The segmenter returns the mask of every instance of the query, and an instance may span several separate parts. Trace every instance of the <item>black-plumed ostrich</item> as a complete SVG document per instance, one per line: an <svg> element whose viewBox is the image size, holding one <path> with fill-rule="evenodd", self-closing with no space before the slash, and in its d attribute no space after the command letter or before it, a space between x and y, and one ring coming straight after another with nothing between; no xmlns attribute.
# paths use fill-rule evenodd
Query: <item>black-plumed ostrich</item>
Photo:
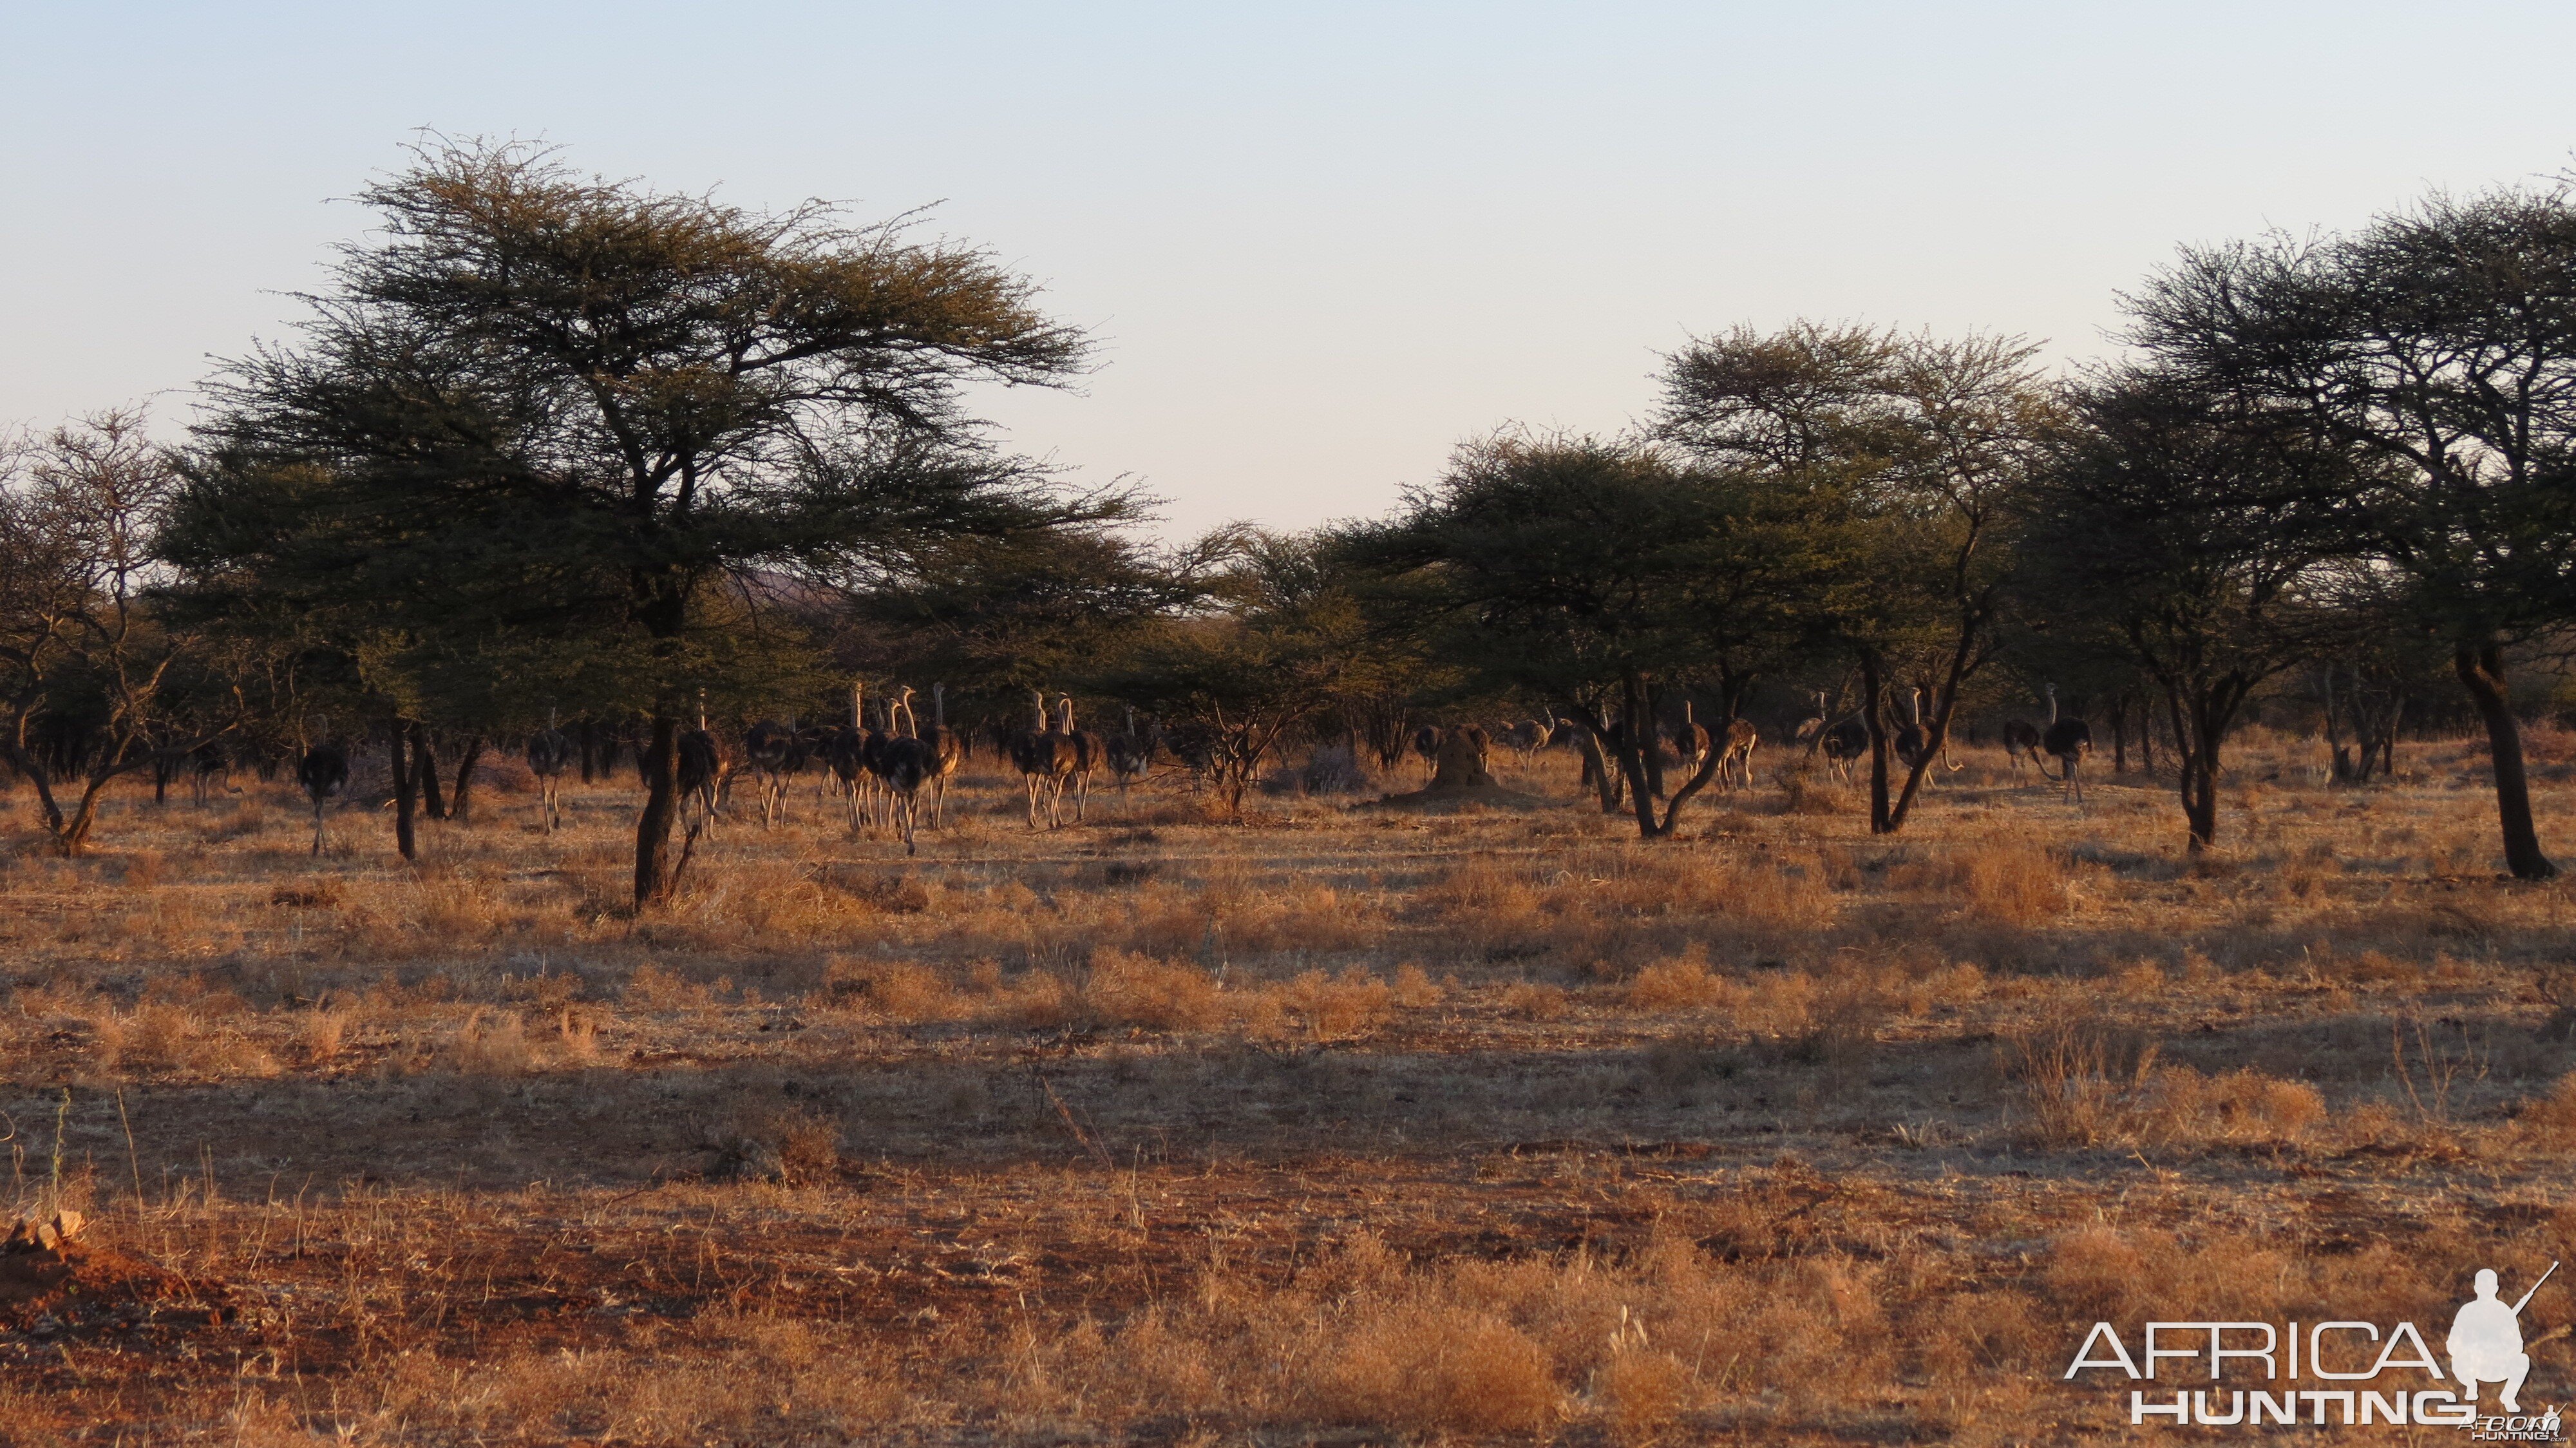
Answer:
<svg viewBox="0 0 2576 1448"><path fill-rule="evenodd" d="M2056 778L2062 787L2062 797L2070 797L2080 810L2084 804L2080 768L2082 759L2093 747L2089 723L2079 717L2061 715L2055 686L2046 686L2051 718L2042 733L2041 748L2046 755L2059 761L2060 771Z"/></svg>
<svg viewBox="0 0 2576 1448"><path fill-rule="evenodd" d="M1110 737L1107 744L1109 765L1122 796L1134 781L1144 776L1151 767L1158 747L1158 734L1151 721L1140 731L1133 706L1126 709L1126 729L1121 733Z"/></svg>
<svg viewBox="0 0 2576 1448"><path fill-rule="evenodd" d="M1109 765L1107 740L1097 732L1078 729L1076 724L1074 700L1068 693L1059 697L1060 732L1071 742L1074 752L1074 764L1071 779L1076 791L1076 817L1078 822L1085 818L1089 782L1093 773Z"/></svg>
<svg viewBox="0 0 2576 1448"><path fill-rule="evenodd" d="M887 734L873 756L872 770L886 788L892 822L902 835L908 855L915 854L921 789L931 775L931 752L910 717L908 697L911 691L907 688L886 709Z"/></svg>
<svg viewBox="0 0 2576 1448"><path fill-rule="evenodd" d="M962 731L950 728L945 722L944 683L933 682L934 716L927 732L917 731L925 747L926 782L931 794L931 826L935 829L944 829L944 801L950 780L960 774L967 755L967 739ZM911 690L905 690L907 714Z"/></svg>
<svg viewBox="0 0 2576 1448"><path fill-rule="evenodd" d="M308 747L299 760L297 781L312 804L314 824L313 856L320 857L325 847L325 803L345 791L351 775L346 748L327 737L327 731L323 740ZM316 719L317 730L324 722Z"/></svg>
<svg viewBox="0 0 2576 1448"><path fill-rule="evenodd" d="M1038 801L1042 791L1048 798L1049 829L1061 825L1061 797L1065 781L1076 771L1078 749L1071 737L1050 721L1042 688L1033 688L1034 725L1013 738L1008 750L1014 766L1023 774L1028 794L1028 822L1031 829L1037 828Z"/></svg>
<svg viewBox="0 0 2576 1448"><path fill-rule="evenodd" d="M700 692L696 728L679 733L676 742L676 780L684 815L694 807L696 818L687 828L692 836L702 832L712 837L719 810L718 790L725 773L723 756L707 724L704 692Z"/></svg>
<svg viewBox="0 0 2576 1448"><path fill-rule="evenodd" d="M557 727L556 711L550 707L547 727L530 735L525 752L526 763L539 784L542 827L544 833L551 834L561 820L559 797L562 778L577 760L578 752L572 740Z"/></svg>

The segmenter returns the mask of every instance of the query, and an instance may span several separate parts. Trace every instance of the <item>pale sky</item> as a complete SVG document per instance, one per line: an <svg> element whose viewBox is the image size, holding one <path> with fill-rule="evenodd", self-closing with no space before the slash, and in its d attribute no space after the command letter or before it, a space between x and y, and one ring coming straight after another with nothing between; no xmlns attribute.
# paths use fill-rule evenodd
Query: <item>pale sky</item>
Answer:
<svg viewBox="0 0 2576 1448"><path fill-rule="evenodd" d="M1128 474L1164 496L1175 533L1242 517L1285 527L1384 510L1401 484L1433 478L1452 444L1507 421L1615 431L1650 407L1656 357L1696 332L1803 317L2029 335L2060 360L2102 352L2115 296L2185 242L2356 224L2438 186L2464 190L2558 173L2576 146L2576 6L2561 4L1768 4L1752 5L656 5L0 5L0 424L36 424L144 397L175 431L213 358L280 335L333 244L369 222L345 200L418 129L555 142L578 167L762 207L830 197L864 220L934 204L929 230L977 242L1042 283L1055 314L1096 332L1103 366L1079 394L979 397L1015 445L1093 480Z"/></svg>

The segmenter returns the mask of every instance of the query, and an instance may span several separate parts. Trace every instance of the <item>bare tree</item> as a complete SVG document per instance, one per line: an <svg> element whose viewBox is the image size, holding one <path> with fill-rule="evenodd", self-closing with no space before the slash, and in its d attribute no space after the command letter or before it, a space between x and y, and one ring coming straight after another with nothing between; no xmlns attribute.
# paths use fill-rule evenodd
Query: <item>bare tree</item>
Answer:
<svg viewBox="0 0 2576 1448"><path fill-rule="evenodd" d="M238 693L217 717L180 722L170 707L180 674L200 647L200 635L171 629L149 604L159 573L152 546L177 478L165 453L148 439L139 409L103 412L16 447L0 463L0 729L0 756L34 785L42 824L59 852L80 854L96 823L101 795L117 777L151 767L157 758L187 753L229 731L238 717ZM201 709L208 691L194 691Z"/></svg>

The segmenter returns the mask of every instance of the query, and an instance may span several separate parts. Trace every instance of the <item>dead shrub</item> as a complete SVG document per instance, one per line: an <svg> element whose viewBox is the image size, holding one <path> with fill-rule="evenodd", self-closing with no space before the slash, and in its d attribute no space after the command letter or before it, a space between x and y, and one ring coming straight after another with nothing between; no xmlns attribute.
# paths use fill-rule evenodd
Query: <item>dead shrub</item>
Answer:
<svg viewBox="0 0 2576 1448"><path fill-rule="evenodd" d="M536 1068L536 1056L522 1017L515 1012L476 1007L444 1044L435 1057L433 1069L464 1075L524 1075Z"/></svg>
<svg viewBox="0 0 2576 1448"><path fill-rule="evenodd" d="M1561 986L1543 982L1517 981L1506 986L1499 999L1500 1010L1511 1018L1536 1022L1554 1021L1566 1015L1572 1008L1571 994Z"/></svg>
<svg viewBox="0 0 2576 1448"><path fill-rule="evenodd" d="M564 1060L573 1064L588 1064L596 1059L600 1023L595 1015L566 1004L558 1009L556 1045Z"/></svg>
<svg viewBox="0 0 2576 1448"><path fill-rule="evenodd" d="M1972 919L1997 925L2032 926L2056 920L2068 910L2071 898L2063 869L2045 850L2023 844L1988 844L1962 850L1951 863L1947 887L1962 899L1962 914Z"/></svg>
<svg viewBox="0 0 2576 1448"><path fill-rule="evenodd" d="M2154 1073L2142 1098L2130 1109L2132 1131L2146 1141L2173 1144L2296 1140L2326 1115L2323 1096L2309 1083L2272 1077L2248 1068L2210 1077L2188 1067L2168 1066Z"/></svg>
<svg viewBox="0 0 2576 1448"><path fill-rule="evenodd" d="M1783 1058L1794 1064L1824 1068L1845 1084L1868 1063L1889 1010L1860 982L1843 982L1827 994L1812 1014L1810 1029L1789 1039L1783 1050Z"/></svg>
<svg viewBox="0 0 2576 1448"><path fill-rule="evenodd" d="M2004 1074L2016 1083L2031 1119L2025 1134L2037 1145L2065 1147L2097 1145L2120 1129L2122 1094L2143 1085L2160 1048L2134 1033L2114 1030L2095 1020L2079 1020L2005 1042Z"/></svg>
<svg viewBox="0 0 2576 1448"><path fill-rule="evenodd" d="M300 1015L295 1028L295 1039L301 1056L308 1065L320 1066L338 1058L344 1048L353 1012L317 1007Z"/></svg>
<svg viewBox="0 0 2576 1448"><path fill-rule="evenodd" d="M1706 1009L1725 1005L1743 996L1742 988L1712 973L1704 957L1695 952L1691 955L1652 962L1640 969L1621 991L1625 1003L1630 1009L1649 1012Z"/></svg>
<svg viewBox="0 0 2576 1448"><path fill-rule="evenodd" d="M1595 1387L1605 1402L1611 1428L1625 1438L1644 1438L1673 1423L1690 1401L1690 1372L1670 1353L1638 1347L1616 1353L1598 1375Z"/></svg>
<svg viewBox="0 0 2576 1448"><path fill-rule="evenodd" d="M1396 1003L1407 1008L1420 1009L1438 1005L1445 997L1446 992L1440 984L1433 981L1420 965L1408 962L1399 967L1393 979L1393 995Z"/></svg>
<svg viewBox="0 0 2576 1448"><path fill-rule="evenodd" d="M2324 1099L2313 1085L2244 1068L2212 1076L2182 1065L2159 1065L2156 1044L2093 1022L2076 1022L2011 1044L2006 1067L2032 1116L2024 1134L2037 1145L2093 1146L2117 1142L2189 1146L2296 1141L2326 1116Z"/></svg>
<svg viewBox="0 0 2576 1448"><path fill-rule="evenodd" d="M2517 1132L2523 1139L2544 1150L2561 1153L2576 1149L2576 1072L2561 1077L2547 1095L2535 1097L2525 1103L2516 1119Z"/></svg>
<svg viewBox="0 0 2576 1448"><path fill-rule="evenodd" d="M1489 859L1472 859L1413 892L1414 908L1431 918L1452 925L1461 943L1478 949L1495 941L1523 939L1545 924L1542 893L1525 869Z"/></svg>
<svg viewBox="0 0 2576 1448"><path fill-rule="evenodd" d="M832 1118L802 1108L761 1111L737 1119L713 1132L707 1146L711 1155L704 1174L713 1180L768 1181L792 1186L813 1184L831 1178L839 1168L840 1124Z"/></svg>
<svg viewBox="0 0 2576 1448"><path fill-rule="evenodd" d="M148 1000L122 1016L108 1011L95 1017L96 1036L92 1047L102 1064L201 1075L272 1075L278 1067L275 1060L239 1030L217 1023L220 1018L237 1016L241 1009L238 996L225 992L187 1007Z"/></svg>
<svg viewBox="0 0 2576 1448"><path fill-rule="evenodd" d="M648 963L637 967L623 988L621 997L628 1005L641 1010L657 1012L709 1008L715 1003L715 992L707 985L689 980Z"/></svg>
<svg viewBox="0 0 2576 1448"><path fill-rule="evenodd" d="M1298 974L1281 992L1286 1006L1300 1018L1308 1035L1317 1040L1345 1040L1367 1034L1383 1024L1390 1014L1395 994L1391 986L1355 965L1334 979L1318 969Z"/></svg>
<svg viewBox="0 0 2576 1448"><path fill-rule="evenodd" d="M1087 1012L1102 1024L1139 1026L1152 1030L1205 1030L1220 1024L1226 1015L1226 1003L1217 980L1202 968L1112 949L1094 952L1082 997Z"/></svg>
<svg viewBox="0 0 2576 1448"><path fill-rule="evenodd" d="M909 962L868 962L861 965L836 959L825 966L824 995L836 1005L861 1009L896 1025L951 1019L962 1006L947 980L929 968Z"/></svg>
<svg viewBox="0 0 2576 1448"><path fill-rule="evenodd" d="M1438 1301L1390 1306L1360 1305L1318 1371L1307 1401L1308 1412L1321 1421L1386 1426L1413 1432L1524 1433L1544 1428L1561 1414L1563 1394L1542 1348L1526 1334L1489 1313Z"/></svg>
<svg viewBox="0 0 2576 1448"><path fill-rule="evenodd" d="M2122 1234L2105 1225L2090 1225L2075 1230L2052 1243L2041 1272L2049 1301L2071 1311L2070 1315L2099 1320L2118 1320L2135 1316L2147 1306L2139 1300L2152 1290L2146 1250L2163 1245L2166 1240L2153 1233Z"/></svg>

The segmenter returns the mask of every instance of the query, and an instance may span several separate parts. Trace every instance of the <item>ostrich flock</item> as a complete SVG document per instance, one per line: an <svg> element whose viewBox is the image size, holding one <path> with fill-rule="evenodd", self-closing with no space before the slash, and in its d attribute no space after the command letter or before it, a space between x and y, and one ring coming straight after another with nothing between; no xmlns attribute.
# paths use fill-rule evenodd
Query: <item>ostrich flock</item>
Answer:
<svg viewBox="0 0 2576 1448"><path fill-rule="evenodd" d="M913 856L920 827L944 828L947 787L973 752L969 733L946 722L945 685L932 685L930 723L920 724L911 687L898 685L871 707L863 684L851 685L848 722L833 727L760 719L732 740L709 727L702 695L695 726L678 735L676 777L689 835L712 835L740 778L755 782L764 829L786 818L793 782L814 770L845 807L851 832L889 827ZM1073 818L1084 820L1093 777L1105 770L1122 794L1167 758L1200 783L1213 765L1213 731L1127 715L1124 729L1107 736L1078 726L1073 697L1032 688L1030 720L1022 727L996 722L979 731L991 755L1007 762L1024 780L1028 827L1060 828L1069 792ZM2047 721L2008 720L1999 738L2016 774L2028 763L2081 807L2081 762L2094 746L2086 720L2061 711L2054 684L2046 686ZM1695 706L1685 702L1681 720L1655 740L1658 757L1693 773L1719 750L1713 781L1725 789L1751 789L1760 731L1745 717L1730 718L1714 730L1695 719ZM1423 725L1408 740L1410 752L1428 769L1452 741L1465 741L1480 761L1494 743L1511 749L1526 766L1543 749L1580 747L1582 726L1551 713L1496 725ZM549 712L548 724L527 737L522 757L538 786L540 826L549 835L561 822L560 786L584 761L584 750ZM1824 690L1816 690L1813 714L1795 725L1791 738L1849 784L1851 764L1869 752L1868 727L1857 710L1836 718ZM327 738L303 748L294 774L314 813L313 855L327 844L326 805L347 792L351 777L350 746ZM1932 750L1919 688L1910 695L1907 718L1888 736L1892 754L1912 769ZM231 759L218 746L205 746L187 761L198 803L229 774ZM1604 765L1598 750L1583 750L1585 786ZM1606 735L1616 745L1626 726L1613 720ZM641 747L633 749L639 771L646 766Z"/></svg>

